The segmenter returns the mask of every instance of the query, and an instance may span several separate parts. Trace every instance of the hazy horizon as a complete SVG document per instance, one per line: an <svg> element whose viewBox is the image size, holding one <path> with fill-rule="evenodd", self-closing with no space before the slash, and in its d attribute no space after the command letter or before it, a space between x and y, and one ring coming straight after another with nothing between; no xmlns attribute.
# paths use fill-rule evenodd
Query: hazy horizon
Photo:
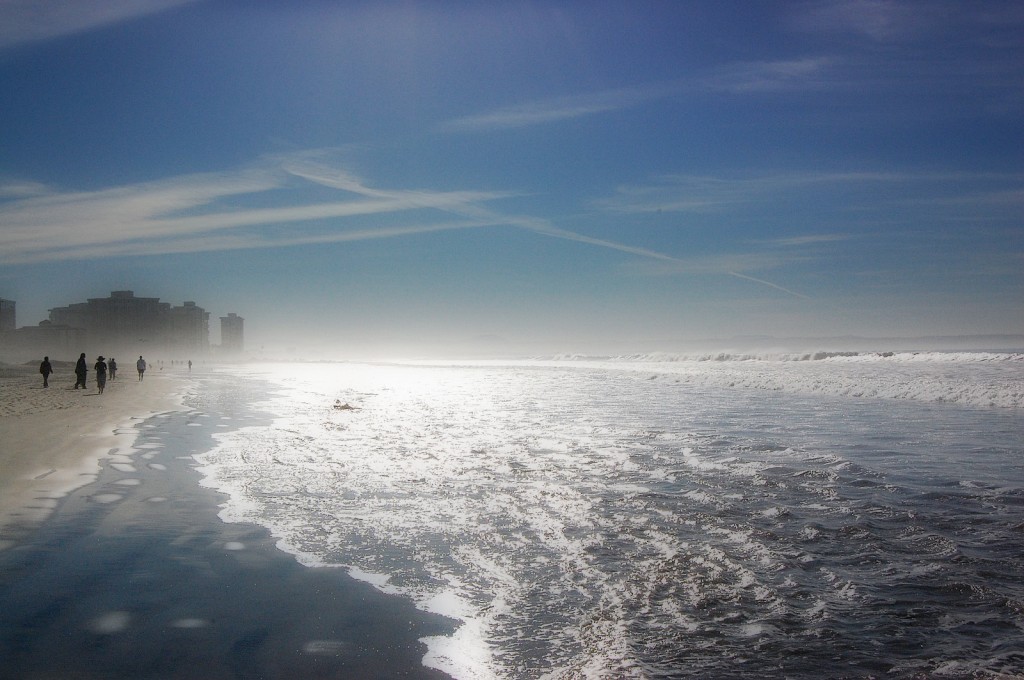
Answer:
<svg viewBox="0 0 1024 680"><path fill-rule="evenodd" d="M219 337L218 317L234 311L245 319L247 349L425 354L534 346L548 352L669 352L737 338L911 338L1024 334L1024 162L1019 143L1024 121L1024 13L1018 3L795 0L788 2L415 4L367 2L240 3L232 0L150 0L134 3L44 1L0 4L0 131L0 297L17 301L19 327L47 319L47 309L127 289L177 305L191 299L211 313L211 342Z"/></svg>

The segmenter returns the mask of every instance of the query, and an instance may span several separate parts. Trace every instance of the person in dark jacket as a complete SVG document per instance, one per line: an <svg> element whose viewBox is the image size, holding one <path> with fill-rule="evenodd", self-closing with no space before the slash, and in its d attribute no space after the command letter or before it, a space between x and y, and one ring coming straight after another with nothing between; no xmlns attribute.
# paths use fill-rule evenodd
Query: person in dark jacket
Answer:
<svg viewBox="0 0 1024 680"><path fill-rule="evenodd" d="M43 378L43 387L46 388L48 387L48 379L49 375L53 373L52 365L46 355L41 363L39 369L40 374L42 374Z"/></svg>
<svg viewBox="0 0 1024 680"><path fill-rule="evenodd" d="M77 362L75 370L76 378L75 389L81 388L86 389L86 381L88 370L85 353L83 352Z"/></svg>
<svg viewBox="0 0 1024 680"><path fill-rule="evenodd" d="M112 356L108 362L108 368L111 381L112 380L116 380L117 365L115 360Z"/></svg>

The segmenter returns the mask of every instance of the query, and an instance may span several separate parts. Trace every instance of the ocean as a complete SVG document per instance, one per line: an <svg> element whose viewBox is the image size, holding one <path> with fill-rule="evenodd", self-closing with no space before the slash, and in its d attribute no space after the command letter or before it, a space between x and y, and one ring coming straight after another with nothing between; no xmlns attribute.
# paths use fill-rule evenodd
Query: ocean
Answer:
<svg viewBox="0 0 1024 680"><path fill-rule="evenodd" d="M204 484L228 495L221 519L266 526L283 549L307 566L340 566L358 579L457 621L455 635L428 637L424 665L460 678L993 678L1024 674L1024 353L927 353L865 354L571 357L518 361L248 364L195 373L188 404L200 414L223 414L225 404L248 398L268 422L218 433L215 448L197 457Z"/></svg>

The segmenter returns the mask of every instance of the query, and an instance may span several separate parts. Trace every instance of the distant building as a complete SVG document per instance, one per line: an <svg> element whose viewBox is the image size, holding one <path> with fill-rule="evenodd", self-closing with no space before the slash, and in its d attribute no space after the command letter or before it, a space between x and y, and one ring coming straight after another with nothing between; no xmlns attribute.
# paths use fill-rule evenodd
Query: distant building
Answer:
<svg viewBox="0 0 1024 680"><path fill-rule="evenodd" d="M0 298L0 332L8 331L12 331L16 329L16 313L15 309L16 305L15 301Z"/></svg>
<svg viewBox="0 0 1024 680"><path fill-rule="evenodd" d="M88 344L92 351L107 354L133 354L156 353L182 357L205 354L209 349L209 313L192 302L187 302L179 308L155 298L136 297L132 291L113 291L108 298L92 298L84 302L49 310L50 322L56 325L83 329L87 332Z"/></svg>
<svg viewBox="0 0 1024 680"><path fill-rule="evenodd" d="M84 329L54 324L49 321L42 321L36 326L24 327L14 330L0 332L0 348L3 352L3 359L11 361L19 361L31 359L42 359L43 355L55 360L69 360L77 358L86 345L86 333Z"/></svg>
<svg viewBox="0 0 1024 680"><path fill-rule="evenodd" d="M197 306L195 302L187 301L181 307L171 307L170 314L169 340L178 351L188 354L203 355L209 351L209 313Z"/></svg>
<svg viewBox="0 0 1024 680"><path fill-rule="evenodd" d="M220 317L221 325L221 348L224 353L233 354L242 353L244 346L244 319L235 313L230 313L225 317Z"/></svg>

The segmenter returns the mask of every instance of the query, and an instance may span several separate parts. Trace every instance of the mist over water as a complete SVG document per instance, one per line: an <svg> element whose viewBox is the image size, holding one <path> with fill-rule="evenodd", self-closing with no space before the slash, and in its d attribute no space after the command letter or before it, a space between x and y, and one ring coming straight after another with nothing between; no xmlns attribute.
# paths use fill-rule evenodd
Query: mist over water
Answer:
<svg viewBox="0 0 1024 680"><path fill-rule="evenodd" d="M280 364L231 369L205 377L191 399L198 409L215 411L240 380L267 380L270 389L259 408L273 414L274 424L221 435L216 449L200 457L205 483L231 494L222 518L268 525L285 549L309 565L344 565L355 575L464 622L454 638L431 639L425 662L461 678L876 677L991 677L1024 672L1024 551L1019 547L1024 518L1024 416L1019 355L839 356L821 361L568 361L442 364Z"/></svg>

